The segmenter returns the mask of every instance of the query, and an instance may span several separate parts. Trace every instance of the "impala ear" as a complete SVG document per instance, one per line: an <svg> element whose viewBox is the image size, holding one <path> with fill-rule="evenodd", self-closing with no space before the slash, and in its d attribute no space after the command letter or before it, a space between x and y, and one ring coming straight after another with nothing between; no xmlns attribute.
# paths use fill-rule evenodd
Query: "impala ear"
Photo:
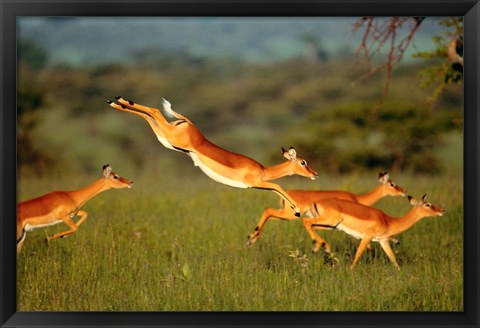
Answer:
<svg viewBox="0 0 480 328"><path fill-rule="evenodd" d="M422 202L426 202L426 195L428 194L424 194L422 197Z"/></svg>
<svg viewBox="0 0 480 328"><path fill-rule="evenodd" d="M107 164L103 166L103 176L106 178L108 178L110 175L112 171L112 170L109 164Z"/></svg>
<svg viewBox="0 0 480 328"><path fill-rule="evenodd" d="M290 156L290 160L295 161L297 158L296 150L292 147L291 146L288 152L289 156Z"/></svg>
<svg viewBox="0 0 480 328"><path fill-rule="evenodd" d="M387 183L389 179L389 174L387 172L381 173L380 171L379 176L379 182L384 185L387 184Z"/></svg>
<svg viewBox="0 0 480 328"><path fill-rule="evenodd" d="M409 195L407 196L408 198L409 203L413 206L417 205L418 201L413 197Z"/></svg>
<svg viewBox="0 0 480 328"><path fill-rule="evenodd" d="M282 147L283 156L289 160L294 161L297 159L296 156L296 152L294 148L292 147L290 147L290 149L288 151L286 150Z"/></svg>

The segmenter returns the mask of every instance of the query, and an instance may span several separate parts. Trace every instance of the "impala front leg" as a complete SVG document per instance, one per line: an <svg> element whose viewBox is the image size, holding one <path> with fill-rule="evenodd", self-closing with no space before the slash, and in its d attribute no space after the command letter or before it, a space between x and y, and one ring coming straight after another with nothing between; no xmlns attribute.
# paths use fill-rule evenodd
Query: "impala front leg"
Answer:
<svg viewBox="0 0 480 328"><path fill-rule="evenodd" d="M80 215L81 217L76 223L70 218L75 216L75 215L71 216L68 216L62 219L70 228L69 230L55 234L46 238L47 243L48 242L54 239L59 238L63 238L69 236L69 235L74 233L78 228L86 219L88 215L86 211L80 210L76 215Z"/></svg>
<svg viewBox="0 0 480 328"><path fill-rule="evenodd" d="M269 182L265 181L261 181L255 185L252 186L253 188L271 190L276 193L281 197L287 202L291 204L291 208L294 210L294 214L296 217L300 217L301 213L300 214L300 209L297 204L295 200L288 195L280 186L274 183Z"/></svg>
<svg viewBox="0 0 480 328"><path fill-rule="evenodd" d="M247 245L249 246L255 243L258 239L263 230L264 225L266 224L268 220L272 219L291 220L297 219L293 212L285 209L286 208L279 209L267 208L263 213L260 220L255 229L248 237Z"/></svg>
<svg viewBox="0 0 480 328"><path fill-rule="evenodd" d="M159 123L163 125L169 125L169 124L165 118L161 114L159 109L145 106L143 105L137 104L132 101L128 101L124 99L120 96L115 96L116 99L122 107L123 108L127 108L132 111L145 114L157 120L159 120Z"/></svg>

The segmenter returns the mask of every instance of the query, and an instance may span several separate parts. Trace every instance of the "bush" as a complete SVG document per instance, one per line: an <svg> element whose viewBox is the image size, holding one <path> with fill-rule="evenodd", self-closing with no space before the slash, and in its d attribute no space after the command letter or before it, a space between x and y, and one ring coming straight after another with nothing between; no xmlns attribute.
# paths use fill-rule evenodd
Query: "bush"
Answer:
<svg viewBox="0 0 480 328"><path fill-rule="evenodd" d="M306 148L311 156L319 155L315 159L321 162L324 167L331 171L338 172L348 172L360 169L376 169L407 170L424 173L437 173L441 171L441 163L435 156L433 151L441 142L440 137L442 133L459 127L459 113L448 111L434 112L427 108L423 108L407 103L388 103L380 107L369 103L353 104L343 103L327 111L318 111L311 114L309 133L300 140L301 147Z"/></svg>

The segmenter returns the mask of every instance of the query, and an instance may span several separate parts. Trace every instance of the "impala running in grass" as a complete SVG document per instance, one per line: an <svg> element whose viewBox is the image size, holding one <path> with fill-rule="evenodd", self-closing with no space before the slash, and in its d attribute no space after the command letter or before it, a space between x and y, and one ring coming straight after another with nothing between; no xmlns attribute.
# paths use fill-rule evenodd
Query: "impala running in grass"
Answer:
<svg viewBox="0 0 480 328"><path fill-rule="evenodd" d="M99 179L91 184L81 189L70 191L57 191L51 192L33 199L20 202L17 206L17 255L21 250L22 246L26 236L26 233L35 229L53 225L63 222L71 229L46 237L47 242L53 239L65 237L75 232L78 228L87 218L87 212L80 209L86 202L98 194L112 188L116 189L131 188L133 182L120 176L112 171L110 165L103 165L103 176ZM72 220L76 215L81 217L76 223Z"/></svg>
<svg viewBox="0 0 480 328"><path fill-rule="evenodd" d="M313 229L334 229L342 231L356 238L361 240L350 269L353 269L367 246L372 241L379 242L382 248L396 268L400 269L389 243L390 237L400 233L410 228L421 219L427 217L442 216L445 211L441 208L433 205L426 201L426 195L419 201L408 195L408 200L413 207L407 214L399 218L391 217L378 209L347 200L330 198L313 203L311 207L313 218L305 218L303 222L312 240L320 238ZM326 252L330 251L328 244L326 244Z"/></svg>
<svg viewBox="0 0 480 328"><path fill-rule="evenodd" d="M268 181L295 174L315 180L319 176L307 163L303 158L297 156L296 150L292 147L287 151L282 148L283 155L288 161L277 165L264 166L253 159L244 155L228 151L210 142L188 118L172 110L170 103L163 98L162 102L164 111L167 116L175 118L172 122L168 122L159 109L140 105L126 100L121 97L116 97L117 102L107 101L112 108L137 115L145 119L153 130L159 140L166 148L186 153L190 156L194 163L210 178L220 183L239 188L253 188L271 190L288 202L294 210L296 216L300 216L300 210L294 200L278 185Z"/></svg>
<svg viewBox="0 0 480 328"><path fill-rule="evenodd" d="M318 200L329 198L336 198L349 200L370 206L385 196L405 196L406 192L403 188L399 186L389 178L388 172L380 172L378 180L380 184L370 192L362 194L355 194L350 192L337 190L286 190L286 193L296 201L300 209L300 213L311 217L309 210L312 203ZM264 211L254 231L248 237L247 245L254 244L259 238L265 225L270 219L293 220L298 218L290 210L285 208L285 203L283 199L280 199L280 209L268 208ZM317 247L321 247L324 242L323 240Z"/></svg>

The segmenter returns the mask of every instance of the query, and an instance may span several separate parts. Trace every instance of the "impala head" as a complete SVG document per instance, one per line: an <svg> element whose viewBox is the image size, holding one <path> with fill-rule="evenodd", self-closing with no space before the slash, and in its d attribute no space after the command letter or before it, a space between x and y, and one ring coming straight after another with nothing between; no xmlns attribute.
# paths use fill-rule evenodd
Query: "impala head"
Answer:
<svg viewBox="0 0 480 328"><path fill-rule="evenodd" d="M386 195L395 196L406 196L406 190L396 184L396 183L389 179L389 174L386 172L380 172L379 175L379 182L383 187L383 191Z"/></svg>
<svg viewBox="0 0 480 328"><path fill-rule="evenodd" d="M431 203L426 201L426 193L422 198L421 202L417 200L411 196L408 196L408 199L411 205L414 206L414 209L420 211L422 217L426 217L441 216L445 213L445 210L432 204Z"/></svg>
<svg viewBox="0 0 480 328"><path fill-rule="evenodd" d="M103 177L105 178L106 182L110 188L119 189L127 188L131 188L133 184L133 181L124 178L113 172L109 164L107 164L103 166Z"/></svg>
<svg viewBox="0 0 480 328"><path fill-rule="evenodd" d="M295 149L292 147L287 151L282 147L283 156L288 159L293 166L293 173L309 178L314 181L318 176L317 172L314 171L307 163L303 158L297 156Z"/></svg>

